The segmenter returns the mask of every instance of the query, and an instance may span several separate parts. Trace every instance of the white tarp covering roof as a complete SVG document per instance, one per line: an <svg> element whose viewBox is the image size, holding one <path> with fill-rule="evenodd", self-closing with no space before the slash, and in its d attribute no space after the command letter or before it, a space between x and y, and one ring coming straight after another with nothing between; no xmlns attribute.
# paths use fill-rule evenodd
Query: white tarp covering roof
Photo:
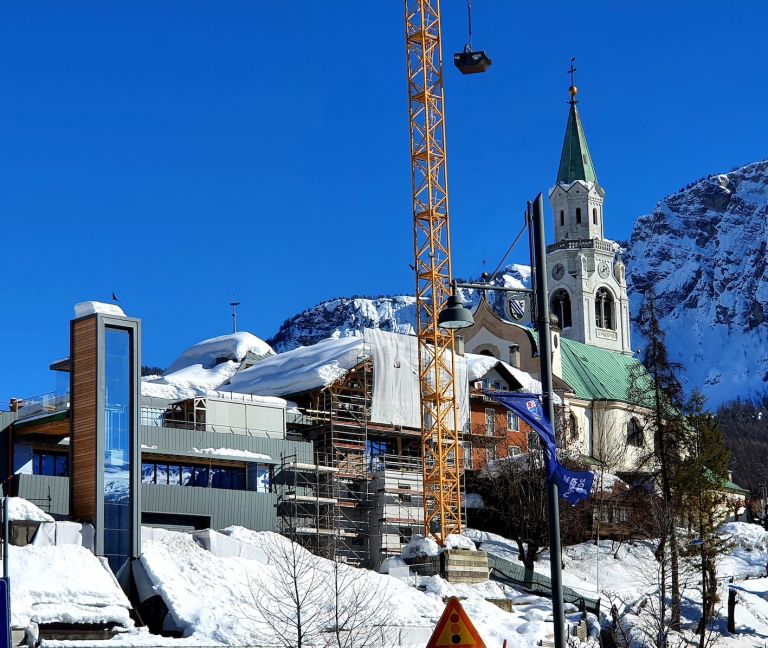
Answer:
<svg viewBox="0 0 768 648"><path fill-rule="evenodd" d="M418 342L415 337L366 328L363 337L333 338L268 358L232 377L229 384L221 389L267 396L287 396L328 386L359 364L366 355L373 357L374 375L371 421L376 423L421 428L419 395ZM457 355L455 373L460 429L468 417L468 391L466 361Z"/></svg>

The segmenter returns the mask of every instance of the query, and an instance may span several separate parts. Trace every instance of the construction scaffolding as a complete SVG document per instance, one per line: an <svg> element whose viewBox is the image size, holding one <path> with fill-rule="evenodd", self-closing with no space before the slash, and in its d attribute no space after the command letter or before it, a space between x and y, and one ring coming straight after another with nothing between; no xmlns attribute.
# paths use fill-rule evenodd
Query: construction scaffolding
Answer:
<svg viewBox="0 0 768 648"><path fill-rule="evenodd" d="M364 344L354 368L327 387L294 397L302 414L293 431L314 444L314 463L297 464L295 457L283 457L278 490L281 531L319 555L336 558L354 564L378 567L385 558L399 554L406 543L423 528L424 520L420 430L371 421L374 377L374 365L369 348Z"/></svg>
<svg viewBox="0 0 768 648"><path fill-rule="evenodd" d="M372 398L373 364L369 350L363 346L357 366L331 385L310 395L305 412L306 427L301 433L315 443L315 464L297 464L290 458L285 459L281 468L285 485L279 499L282 531L296 535L298 541L320 555L336 558L356 565L369 564L368 511L371 503L367 451L367 437Z"/></svg>

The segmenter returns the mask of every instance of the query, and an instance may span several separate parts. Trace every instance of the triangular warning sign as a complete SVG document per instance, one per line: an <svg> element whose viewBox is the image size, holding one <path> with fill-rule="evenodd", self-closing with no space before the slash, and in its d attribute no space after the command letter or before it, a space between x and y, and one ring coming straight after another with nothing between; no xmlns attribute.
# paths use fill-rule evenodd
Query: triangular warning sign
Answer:
<svg viewBox="0 0 768 648"><path fill-rule="evenodd" d="M428 643L426 648L445 648L449 647L462 648L485 648L485 644L456 597L451 597L447 601L445 609Z"/></svg>

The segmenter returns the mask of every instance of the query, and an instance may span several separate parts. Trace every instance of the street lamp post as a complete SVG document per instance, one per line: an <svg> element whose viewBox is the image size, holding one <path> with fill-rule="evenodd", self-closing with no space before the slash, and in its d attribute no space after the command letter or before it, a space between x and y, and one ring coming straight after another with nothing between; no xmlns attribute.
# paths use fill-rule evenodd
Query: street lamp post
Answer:
<svg viewBox="0 0 768 648"><path fill-rule="evenodd" d="M472 326L474 322L471 312L465 308L456 288L466 288L532 295L538 338L542 391L543 409L551 424L554 425L554 394L552 374L552 355L547 284L543 212L543 198L541 192L533 202L528 202L526 220L532 227L531 264L534 270L535 282L534 290L469 283L452 282L452 294L445 308L439 314L438 325L443 328L455 330ZM558 500L558 487L554 480L548 480L547 485L547 494L554 637L555 648L565 648L565 622L562 583L560 530Z"/></svg>

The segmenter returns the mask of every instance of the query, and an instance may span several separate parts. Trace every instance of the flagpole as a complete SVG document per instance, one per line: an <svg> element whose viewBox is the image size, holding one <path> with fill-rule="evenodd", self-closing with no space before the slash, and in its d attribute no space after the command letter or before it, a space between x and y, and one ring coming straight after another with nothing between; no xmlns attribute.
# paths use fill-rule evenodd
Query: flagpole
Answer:
<svg viewBox="0 0 768 648"><path fill-rule="evenodd" d="M543 197L540 192L532 204L528 201L528 211L533 227L534 240L532 265L535 269L535 293L538 339L541 374L543 410L554 430L554 395L552 373L552 356L547 283L545 239L543 213ZM558 488L555 479L549 479L547 483L547 498L553 618L555 648L566 648L564 630L565 623L562 582L560 530L558 500Z"/></svg>

